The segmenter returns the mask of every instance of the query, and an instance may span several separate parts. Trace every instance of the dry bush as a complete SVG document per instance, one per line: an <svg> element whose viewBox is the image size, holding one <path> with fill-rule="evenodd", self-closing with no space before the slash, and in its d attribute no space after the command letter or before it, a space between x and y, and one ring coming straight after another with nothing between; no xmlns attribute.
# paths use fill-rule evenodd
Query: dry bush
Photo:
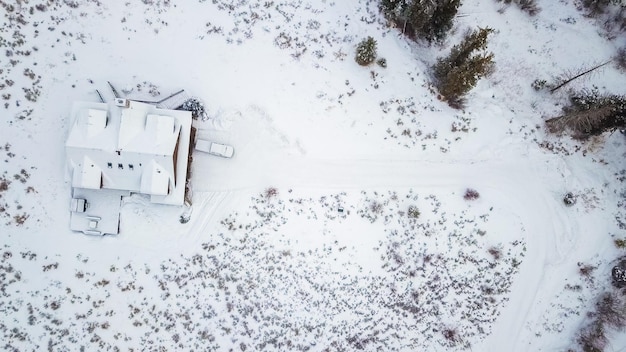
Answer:
<svg viewBox="0 0 626 352"><path fill-rule="evenodd" d="M604 351L604 348L608 345L608 340L606 336L604 327L599 321L594 321L586 327L579 332L578 336L577 341L582 350L586 352L599 352Z"/></svg>
<svg viewBox="0 0 626 352"><path fill-rule="evenodd" d="M583 140L595 135L599 135L605 132L625 127L626 125L626 96L606 94L601 94L595 90L582 90L584 91L571 93L569 97L569 104L563 108L563 115L549 119L546 123L548 130L553 133L561 133L568 129L572 131L573 137L579 139Z"/></svg>
<svg viewBox="0 0 626 352"><path fill-rule="evenodd" d="M377 214L378 214L382 213L383 209L383 204L377 201L373 201L370 205L370 209L372 213Z"/></svg>
<svg viewBox="0 0 626 352"><path fill-rule="evenodd" d="M619 296L616 292L613 291L602 294L596 304L596 319L603 324L607 325L618 330L623 330L626 326L626 306L621 296Z"/></svg>
<svg viewBox="0 0 626 352"><path fill-rule="evenodd" d="M460 110L466 107L467 101L466 97L460 96L448 96L450 97L446 97L446 101L451 108L455 109Z"/></svg>
<svg viewBox="0 0 626 352"><path fill-rule="evenodd" d="M488 249L488 253L496 260L500 259L502 256L502 252L500 248L494 247L492 247Z"/></svg>
<svg viewBox="0 0 626 352"><path fill-rule="evenodd" d="M444 329L443 329L442 333L448 345L448 346L453 347L459 345L462 341L461 337L458 332L456 328L446 328Z"/></svg>
<svg viewBox="0 0 626 352"><path fill-rule="evenodd" d="M464 199L467 200L475 200L479 198L480 196L479 192L476 191L476 190L469 188L465 190Z"/></svg>
<svg viewBox="0 0 626 352"><path fill-rule="evenodd" d="M619 49L616 55L613 60L617 67L621 70L625 72L626 72L626 47L622 47L624 48Z"/></svg>
<svg viewBox="0 0 626 352"><path fill-rule="evenodd" d="M416 206L411 205L408 209L407 214L409 218L418 219L421 214L419 210Z"/></svg>
<svg viewBox="0 0 626 352"><path fill-rule="evenodd" d="M593 266L588 264L584 264L579 262L578 264L579 270L579 274L584 277L587 278L591 278L593 273L596 268L596 267Z"/></svg>
<svg viewBox="0 0 626 352"><path fill-rule="evenodd" d="M567 206L571 206L575 204L576 204L577 198L572 192L567 192L564 197L563 200L564 204Z"/></svg>
<svg viewBox="0 0 626 352"><path fill-rule="evenodd" d="M541 9L539 9L541 8L537 5L536 0L496 0L499 2L504 2L505 4L509 4L514 3L523 11L527 13L532 16L533 16L539 13Z"/></svg>
<svg viewBox="0 0 626 352"><path fill-rule="evenodd" d="M268 187L264 192L264 197L267 199L275 198L278 194L278 190L274 187Z"/></svg>

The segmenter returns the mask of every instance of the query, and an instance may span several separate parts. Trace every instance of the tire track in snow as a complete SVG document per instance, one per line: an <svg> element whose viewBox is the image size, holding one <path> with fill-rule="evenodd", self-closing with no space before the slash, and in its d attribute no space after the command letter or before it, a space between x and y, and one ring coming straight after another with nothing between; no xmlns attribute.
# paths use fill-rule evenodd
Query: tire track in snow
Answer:
<svg viewBox="0 0 626 352"><path fill-rule="evenodd" d="M234 197L233 193L229 191L209 192L200 192L194 191L194 203L192 206L191 221L191 228L184 233L184 245L188 246L189 242L199 244L207 239L207 235L210 229L209 227L216 224L217 220L222 219L231 208L229 204L233 201Z"/></svg>

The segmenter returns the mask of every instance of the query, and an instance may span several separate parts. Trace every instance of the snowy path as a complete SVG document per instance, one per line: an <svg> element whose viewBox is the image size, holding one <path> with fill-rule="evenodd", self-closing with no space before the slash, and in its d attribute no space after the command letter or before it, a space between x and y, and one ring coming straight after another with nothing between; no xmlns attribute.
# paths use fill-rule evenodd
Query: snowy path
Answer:
<svg viewBox="0 0 626 352"><path fill-rule="evenodd" d="M462 194L467 187L478 189L482 198L493 204L503 204L524 227L528 254L511 289L510 300L503 310L499 320L508 324L495 324L493 332L480 349L492 351L500 350L527 351L526 326L544 310L537 298L540 288L550 284L557 263L562 262L573 246L574 235L560 198L549 191L555 185L549 185L545 174L548 170L562 172L565 166L548 160L544 155L539 154L532 157L498 157L491 159L466 161L454 160L436 161L371 159L367 160L312 160L302 156L289 156L260 158L250 163L249 171L245 173L231 171L246 169L241 167L229 168L227 162L238 163L237 159L230 160L196 158L199 162L220 163L219 167L202 167L208 174L194 175L194 190L197 194L240 190L273 186L283 191L289 188L305 188L338 190L355 189L359 190L372 188L383 189L407 188L420 189L445 189ZM517 341L513 346L510 341Z"/></svg>

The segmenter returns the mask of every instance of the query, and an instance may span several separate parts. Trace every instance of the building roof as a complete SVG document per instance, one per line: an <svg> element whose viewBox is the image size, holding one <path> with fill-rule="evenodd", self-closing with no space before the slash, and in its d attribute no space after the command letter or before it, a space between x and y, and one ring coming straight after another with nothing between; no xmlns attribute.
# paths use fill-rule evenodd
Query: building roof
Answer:
<svg viewBox="0 0 626 352"><path fill-rule="evenodd" d="M161 109L148 104L131 101L127 107L103 103L76 102L72 110L72 124L66 144L68 166L72 180L72 187L87 189L108 189L150 194L152 202L168 204L183 204L184 200L186 176L191 129L191 112Z"/></svg>

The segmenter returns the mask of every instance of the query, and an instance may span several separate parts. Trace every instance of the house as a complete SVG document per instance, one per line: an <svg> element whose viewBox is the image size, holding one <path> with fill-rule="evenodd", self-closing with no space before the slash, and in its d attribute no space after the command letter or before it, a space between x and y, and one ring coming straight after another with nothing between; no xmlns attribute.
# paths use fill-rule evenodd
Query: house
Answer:
<svg viewBox="0 0 626 352"><path fill-rule="evenodd" d="M156 108L152 105L124 99L116 99L114 103L75 102L71 111L71 126L66 144L67 166L72 189L71 229L89 234L117 234L119 230L119 211L122 197L135 193L148 195L151 203L174 205L184 204L191 135L191 112Z"/></svg>

